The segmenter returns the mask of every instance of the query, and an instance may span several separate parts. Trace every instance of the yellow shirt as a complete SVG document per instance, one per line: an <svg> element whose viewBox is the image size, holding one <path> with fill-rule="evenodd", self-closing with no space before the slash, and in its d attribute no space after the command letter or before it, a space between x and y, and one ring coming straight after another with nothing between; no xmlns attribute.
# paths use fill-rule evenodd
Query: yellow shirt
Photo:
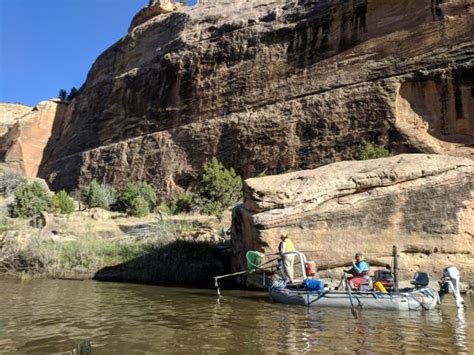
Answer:
<svg viewBox="0 0 474 355"><path fill-rule="evenodd" d="M283 254L288 252L292 252L296 251L294 246L292 242L289 238L284 239L286 240L280 242L279 249L280 254Z"/></svg>
<svg viewBox="0 0 474 355"><path fill-rule="evenodd" d="M286 238L285 241L285 251L288 252L294 252L295 250L295 248L292 242L289 238Z"/></svg>

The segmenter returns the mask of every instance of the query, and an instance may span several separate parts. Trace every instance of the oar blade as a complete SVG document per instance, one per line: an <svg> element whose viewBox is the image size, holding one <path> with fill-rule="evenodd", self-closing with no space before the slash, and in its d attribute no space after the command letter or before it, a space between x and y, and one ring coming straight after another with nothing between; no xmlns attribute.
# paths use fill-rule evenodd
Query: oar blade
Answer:
<svg viewBox="0 0 474 355"><path fill-rule="evenodd" d="M354 307L352 305L351 310L351 312L354 318L357 319L358 319L358 314Z"/></svg>

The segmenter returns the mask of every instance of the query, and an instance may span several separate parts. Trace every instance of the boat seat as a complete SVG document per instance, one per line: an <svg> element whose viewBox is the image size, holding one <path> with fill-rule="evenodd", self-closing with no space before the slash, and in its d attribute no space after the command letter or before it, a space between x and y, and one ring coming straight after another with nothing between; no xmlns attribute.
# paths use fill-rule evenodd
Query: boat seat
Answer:
<svg viewBox="0 0 474 355"><path fill-rule="evenodd" d="M418 288L419 287L424 287L428 286L429 282L429 277L428 273L424 272L416 272L412 281L411 280L411 284Z"/></svg>

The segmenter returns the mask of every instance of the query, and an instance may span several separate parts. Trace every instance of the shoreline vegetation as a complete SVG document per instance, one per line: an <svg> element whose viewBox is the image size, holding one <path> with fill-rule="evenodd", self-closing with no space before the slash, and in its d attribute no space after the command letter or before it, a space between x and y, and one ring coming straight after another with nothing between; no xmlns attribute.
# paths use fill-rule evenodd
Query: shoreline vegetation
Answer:
<svg viewBox="0 0 474 355"><path fill-rule="evenodd" d="M231 169L226 169L215 157L203 165L194 192L184 191L168 200L158 200L154 187L144 182L129 182L120 192L113 186L93 180L81 190L72 192L60 191L52 193L43 179L27 179L8 169L0 169L0 274L26 278L89 279L213 287L213 276L230 273L231 265L230 237L225 231L230 229L231 221L230 208L243 199L243 180ZM392 154L385 149L363 142L356 155L356 159L371 159Z"/></svg>
<svg viewBox="0 0 474 355"><path fill-rule="evenodd" d="M130 218L120 213L111 213L97 208L89 211L74 212L66 217L56 214L42 214L42 218L47 220L46 225L41 228L36 227L37 220L9 220L0 224L0 274L24 279L35 278L74 279L78 280L91 279L110 281L122 281L179 285L212 286L213 277L217 274L230 272L229 241L221 236L217 230L222 224L215 218L197 215L179 216L165 216L151 215L146 218Z"/></svg>
<svg viewBox="0 0 474 355"><path fill-rule="evenodd" d="M230 208L242 199L242 179L231 169L225 169L217 159L213 158L203 165L198 185L195 193L183 192L168 200L158 200L154 187L144 182L129 182L120 192L112 186L93 180L81 190L70 194L63 190L53 193L42 179L27 179L10 170L0 170L0 274L12 275L24 278L44 277L49 278L90 279L183 285L212 286L213 276L230 272L230 239L225 231L230 229Z"/></svg>

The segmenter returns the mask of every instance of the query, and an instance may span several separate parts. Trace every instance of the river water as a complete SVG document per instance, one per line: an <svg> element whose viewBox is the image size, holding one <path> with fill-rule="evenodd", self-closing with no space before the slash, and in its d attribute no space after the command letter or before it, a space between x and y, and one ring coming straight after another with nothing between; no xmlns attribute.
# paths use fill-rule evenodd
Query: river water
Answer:
<svg viewBox="0 0 474 355"><path fill-rule="evenodd" d="M0 353L15 352L67 353L83 341L90 341L93 353L138 353L143 352L166 353L305 353L328 352L365 354L376 353L407 353L420 352L453 354L474 352L474 296L464 296L468 308L459 314L450 295L446 297L446 301L439 310L424 312L386 312L362 310L359 319L354 319L349 309L317 309L272 303L265 292L224 291L220 300L214 291L141 285L97 282L92 281L20 280L0 279L1 292L0 311Z"/></svg>

